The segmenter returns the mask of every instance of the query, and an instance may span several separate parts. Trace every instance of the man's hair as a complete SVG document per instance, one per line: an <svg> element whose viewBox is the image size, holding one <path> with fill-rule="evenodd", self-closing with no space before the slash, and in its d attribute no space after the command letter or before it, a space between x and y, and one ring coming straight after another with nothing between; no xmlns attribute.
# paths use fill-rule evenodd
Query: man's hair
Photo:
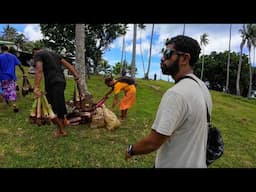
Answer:
<svg viewBox="0 0 256 192"><path fill-rule="evenodd" d="M180 51L185 52L190 54L190 66L194 66L198 59L199 59L199 55L201 51L201 49L199 43L194 39L190 37L182 35L177 35L179 36L174 37L167 41L165 45L174 44L174 48L178 51Z"/></svg>
<svg viewBox="0 0 256 192"><path fill-rule="evenodd" d="M1 48L2 53L4 51L8 51L9 50L7 46L5 45L4 44Z"/></svg>

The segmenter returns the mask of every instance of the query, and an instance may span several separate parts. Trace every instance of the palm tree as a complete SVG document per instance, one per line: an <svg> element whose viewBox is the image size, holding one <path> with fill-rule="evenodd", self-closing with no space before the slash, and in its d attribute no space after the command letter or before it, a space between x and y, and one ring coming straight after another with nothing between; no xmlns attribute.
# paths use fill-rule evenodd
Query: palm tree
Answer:
<svg viewBox="0 0 256 192"><path fill-rule="evenodd" d="M238 67L237 77L236 82L236 93L239 97L240 95L240 87L239 82L240 84L240 78L241 70L242 60L243 48L246 43L249 51L249 62L250 66L249 71L250 75L249 73L250 78L249 89L248 95L250 94L251 90L251 80L252 82L250 58L251 52L251 45L255 45L256 32L256 28L255 24L243 24L243 25L242 29L239 30L241 33L242 40L240 46L240 57Z"/></svg>
<svg viewBox="0 0 256 192"><path fill-rule="evenodd" d="M185 24L183 24L183 35L185 35Z"/></svg>
<svg viewBox="0 0 256 192"><path fill-rule="evenodd" d="M21 33L22 34L17 35L15 39L15 41L17 48L22 50L23 52L23 49L25 41L25 35Z"/></svg>
<svg viewBox="0 0 256 192"><path fill-rule="evenodd" d="M123 57L125 50L125 34L123 37L122 53L121 56L121 61L120 72L120 76L122 76L124 71L125 71L125 68L123 63L124 59L123 61Z"/></svg>
<svg viewBox="0 0 256 192"><path fill-rule="evenodd" d="M231 42L231 38L232 24L230 24L229 35L229 45L228 54L227 69L226 85L226 91L228 94L229 90L229 74L230 60L230 54Z"/></svg>
<svg viewBox="0 0 256 192"><path fill-rule="evenodd" d="M208 38L208 34L206 33L202 33L204 34L200 36L200 44L202 48L203 52L202 58L202 62L201 75L200 79L202 80L203 79L204 65L204 48L209 42Z"/></svg>
<svg viewBox="0 0 256 192"><path fill-rule="evenodd" d="M7 25L7 26L3 28L1 39L7 41L15 41L15 39L17 35L18 34L16 29L12 27L8 24Z"/></svg>
<svg viewBox="0 0 256 192"><path fill-rule="evenodd" d="M80 89L82 94L83 95L87 98L89 103L90 101L91 95L89 91L86 83L87 75L87 68L85 64L85 28L84 24L76 24L75 27L75 36L76 54L76 64L75 66L77 71L78 71L81 81L81 85Z"/></svg>
<svg viewBox="0 0 256 192"><path fill-rule="evenodd" d="M152 28L151 36L150 45L149 56L148 67L147 71L145 75L145 79L149 79L149 74L151 62L151 58L152 46L153 39L154 29L154 25L153 23Z"/></svg>
<svg viewBox="0 0 256 192"><path fill-rule="evenodd" d="M137 32L137 24L134 24L133 27L133 47L132 54L131 69L131 75L134 79L135 76L136 64L136 48Z"/></svg>
<svg viewBox="0 0 256 192"><path fill-rule="evenodd" d="M143 56L142 47L142 40L141 36L142 30L144 30L146 27L146 25L142 24L138 24L138 26L140 30L140 51L142 62L143 70L144 74L144 78L146 76L145 72L145 68Z"/></svg>
<svg viewBox="0 0 256 192"><path fill-rule="evenodd" d="M247 96L249 98L251 94L252 86L252 70L251 53L251 49L252 45L254 48L256 45L256 24L249 24L248 29L248 30L250 37L247 42L247 46L249 51L249 61L248 59L249 67L249 88Z"/></svg>

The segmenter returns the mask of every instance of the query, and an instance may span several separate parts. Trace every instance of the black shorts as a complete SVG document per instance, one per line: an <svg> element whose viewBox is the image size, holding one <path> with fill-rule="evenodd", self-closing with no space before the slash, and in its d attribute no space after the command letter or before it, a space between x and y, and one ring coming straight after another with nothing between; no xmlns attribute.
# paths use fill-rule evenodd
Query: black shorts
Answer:
<svg viewBox="0 0 256 192"><path fill-rule="evenodd" d="M45 91L47 92L46 96L48 101L51 105L54 113L59 117L57 118L62 118L62 120L67 113L66 105L65 102L65 98L64 93L66 85L65 83L56 83L56 84L49 86L51 87L47 90Z"/></svg>

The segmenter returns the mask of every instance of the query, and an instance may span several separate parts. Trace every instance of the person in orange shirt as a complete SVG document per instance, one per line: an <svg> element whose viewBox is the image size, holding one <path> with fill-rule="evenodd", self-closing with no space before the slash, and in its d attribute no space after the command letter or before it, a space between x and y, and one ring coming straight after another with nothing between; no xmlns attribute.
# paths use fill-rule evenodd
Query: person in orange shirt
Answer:
<svg viewBox="0 0 256 192"><path fill-rule="evenodd" d="M125 120L127 116L127 112L129 108L131 108L134 103L135 103L136 97L136 90L135 81L133 80L131 81L130 77L127 77L122 79L118 79L116 80L111 77L109 77L105 79L105 83L108 87L112 87L111 88L105 95L105 99L106 98L113 92L114 92L114 98L112 104L112 111L118 102L118 97L119 93L123 90L124 91L124 95L121 99L119 105L120 112L121 114L120 118L121 120Z"/></svg>

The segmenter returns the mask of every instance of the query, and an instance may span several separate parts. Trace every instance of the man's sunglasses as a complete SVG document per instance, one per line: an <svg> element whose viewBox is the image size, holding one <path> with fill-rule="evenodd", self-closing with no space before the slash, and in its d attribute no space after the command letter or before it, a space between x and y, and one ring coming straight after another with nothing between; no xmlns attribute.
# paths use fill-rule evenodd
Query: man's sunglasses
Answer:
<svg viewBox="0 0 256 192"><path fill-rule="evenodd" d="M174 50L167 48L166 48L163 53L163 57L165 60L170 59L173 54L182 55L186 54L185 53L180 51Z"/></svg>

